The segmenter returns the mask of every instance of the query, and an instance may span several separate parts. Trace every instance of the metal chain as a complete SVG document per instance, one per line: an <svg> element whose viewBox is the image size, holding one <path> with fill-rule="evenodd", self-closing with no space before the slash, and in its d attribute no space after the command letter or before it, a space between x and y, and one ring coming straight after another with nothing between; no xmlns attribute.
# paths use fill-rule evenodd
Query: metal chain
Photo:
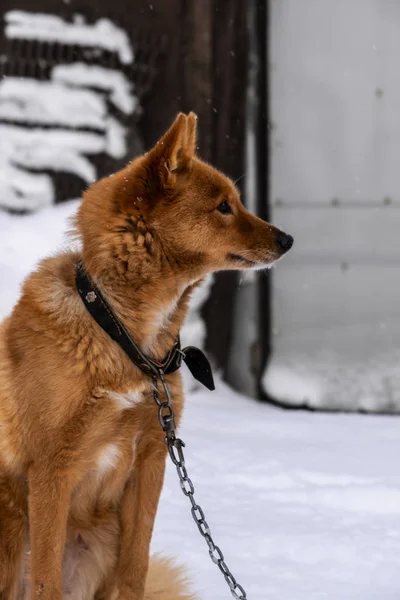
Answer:
<svg viewBox="0 0 400 600"><path fill-rule="evenodd" d="M158 415L161 426L166 435L165 442L167 446L170 457L177 470L182 491L185 496L189 498L191 505L191 513L200 533L207 543L211 560L216 564L223 575L233 597L237 600L247 600L247 596L245 591L232 574L225 562L224 556L220 548L214 543L209 526L205 518L205 514L199 504L197 504L194 496L195 492L194 485L189 477L185 464L185 460L183 451L184 443L181 439L176 438L176 426L172 404L172 397L169 388L162 370L159 370L159 376L166 394L167 400L162 403L159 397L157 376L153 375L153 393L154 399L159 408Z"/></svg>

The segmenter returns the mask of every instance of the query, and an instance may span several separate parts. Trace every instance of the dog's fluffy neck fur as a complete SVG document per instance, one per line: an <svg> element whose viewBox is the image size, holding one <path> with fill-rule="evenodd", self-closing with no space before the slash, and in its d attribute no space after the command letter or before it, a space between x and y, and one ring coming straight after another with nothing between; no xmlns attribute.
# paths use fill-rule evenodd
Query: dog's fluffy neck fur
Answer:
<svg viewBox="0 0 400 600"><path fill-rule="evenodd" d="M138 165L130 165L122 171L92 185L84 195L85 209L78 211L71 234L82 242L82 260L88 274L100 290L140 349L158 360L162 360L175 342L186 315L191 292L201 283L204 273L196 256L180 265L173 248L168 240L164 239L153 225L151 212L153 199L143 181L140 160ZM121 202L117 211L113 209L113 203L120 194L126 195L132 200L127 211ZM108 223L106 233L104 229L104 222ZM98 218L104 212L104 221ZM103 246L99 245L99 240L104 240ZM84 226L90 219L90 227Z"/></svg>
<svg viewBox="0 0 400 600"><path fill-rule="evenodd" d="M172 276L159 278L161 282L157 290L153 281L145 280L139 276L128 281L117 280L109 274L107 278L95 276L94 281L121 321L135 342L143 352L161 361L174 344L182 326L187 313L191 293L200 282L184 286Z"/></svg>

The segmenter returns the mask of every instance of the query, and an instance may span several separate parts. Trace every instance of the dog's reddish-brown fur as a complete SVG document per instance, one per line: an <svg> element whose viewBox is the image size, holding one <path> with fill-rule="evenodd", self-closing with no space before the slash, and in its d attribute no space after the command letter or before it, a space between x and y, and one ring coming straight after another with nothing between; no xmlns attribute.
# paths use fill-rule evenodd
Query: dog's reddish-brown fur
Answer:
<svg viewBox="0 0 400 600"><path fill-rule="evenodd" d="M184 319L190 293L206 274L220 269L270 265L285 252L277 242L277 229L245 211L233 182L195 156L195 115L180 115L156 147L118 173L94 184L86 193L75 220L76 233L82 242L82 252L64 252L43 261L25 282L21 298L8 319L0 327L0 600L187 600L192 597L174 567L155 558L149 570L149 546L164 475L166 450L153 399L151 379L140 371L89 315L75 289L75 269L80 259L138 345L151 356L161 360L173 344ZM179 422L183 401L179 372L167 376ZM234 214L223 214L216 208L225 200Z"/></svg>

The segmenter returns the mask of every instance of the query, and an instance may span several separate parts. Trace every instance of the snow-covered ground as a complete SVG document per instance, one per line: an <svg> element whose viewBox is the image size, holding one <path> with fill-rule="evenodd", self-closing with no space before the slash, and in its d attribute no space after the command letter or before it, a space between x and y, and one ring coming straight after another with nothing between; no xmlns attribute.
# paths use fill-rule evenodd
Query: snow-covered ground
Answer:
<svg viewBox="0 0 400 600"><path fill-rule="evenodd" d="M398 417L386 417L296 412L285 412L240 396L218 381L216 392L199 391L189 394L181 434L186 443L187 466L216 542L222 547L228 565L247 591L248 600L306 600L317 599L340 600L394 600L400 598L400 484L400 423ZM14 217L0 212L0 316L7 314L16 298L20 282L38 258L59 248L66 219L76 207L76 203L68 203L27 217ZM221 575L209 559L207 548L190 516L189 503L181 493L173 467L168 465L167 476L158 514L152 549L175 556L189 567L194 585L202 600L222 600L231 596Z"/></svg>

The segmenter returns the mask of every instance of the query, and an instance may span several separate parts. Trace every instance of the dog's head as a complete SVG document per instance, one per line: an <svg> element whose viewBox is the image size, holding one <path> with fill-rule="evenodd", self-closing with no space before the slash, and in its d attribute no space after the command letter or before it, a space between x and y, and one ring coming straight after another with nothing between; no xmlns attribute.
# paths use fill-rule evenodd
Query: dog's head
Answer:
<svg viewBox="0 0 400 600"><path fill-rule="evenodd" d="M119 274L128 278L156 267L175 272L177 277L192 281L214 271L230 269L264 268L270 266L291 248L294 239L270 224L251 214L241 204L238 190L230 179L198 158L196 154L196 117L192 112L187 116L181 113L167 132L150 152L138 158L121 171L94 184L85 194L76 222L83 241L84 260L92 270L116 268Z"/></svg>

